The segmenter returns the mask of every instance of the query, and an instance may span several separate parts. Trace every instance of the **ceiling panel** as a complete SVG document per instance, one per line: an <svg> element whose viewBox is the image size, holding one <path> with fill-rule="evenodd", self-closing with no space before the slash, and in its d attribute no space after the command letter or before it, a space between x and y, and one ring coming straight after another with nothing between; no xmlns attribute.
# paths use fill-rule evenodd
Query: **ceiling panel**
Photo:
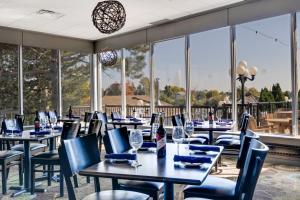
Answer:
<svg viewBox="0 0 300 200"><path fill-rule="evenodd" d="M91 14L93 9L99 0L17 0L0 0L0 26L3 26L28 30L53 34L72 37L93 40L99 39L113 35L127 32L146 27L151 26L151 23L163 20L171 20L188 15L197 13L223 6L228 5L242 1L243 0L120 0L126 9L127 19L125 26L119 31L111 35L101 34L93 25L91 19ZM63 16L59 18L44 17L35 13L41 9L47 9L62 14Z"/></svg>

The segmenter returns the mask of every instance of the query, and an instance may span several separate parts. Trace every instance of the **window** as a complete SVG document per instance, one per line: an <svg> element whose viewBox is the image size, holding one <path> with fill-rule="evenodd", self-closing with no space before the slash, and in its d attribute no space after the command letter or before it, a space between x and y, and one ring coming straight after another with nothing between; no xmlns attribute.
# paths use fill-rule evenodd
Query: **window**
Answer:
<svg viewBox="0 0 300 200"><path fill-rule="evenodd" d="M190 44L191 86L192 113L192 118L206 118L210 107L217 108L219 109L215 113L218 118L231 118L231 114L230 110L231 106L231 77L229 72L230 70L230 42L229 29L228 27L222 28L194 34L190 36Z"/></svg>
<svg viewBox="0 0 300 200"><path fill-rule="evenodd" d="M126 62L126 89L127 111L127 115L133 115L134 113L139 111L140 114L144 116L150 116L150 77L149 54L149 45L138 45L134 47L125 50Z"/></svg>
<svg viewBox="0 0 300 200"><path fill-rule="evenodd" d="M36 111L57 110L58 88L58 55L57 50L46 49L31 47L23 47L23 64L24 86L24 114L26 115L27 123L32 124L35 112Z"/></svg>
<svg viewBox="0 0 300 200"><path fill-rule="evenodd" d="M112 111L115 111L121 113L121 75L122 63L121 50L117 51L118 58L117 62L115 65L111 66L106 66L102 65L102 74L103 94L103 99L102 103L103 105L103 109L109 116Z"/></svg>
<svg viewBox="0 0 300 200"><path fill-rule="evenodd" d="M270 132L291 135L291 120L292 116L291 107L291 74L290 33L290 14L242 24L237 26L237 61L244 60L248 61L248 66L257 66L258 72L254 81L247 81L245 85L246 86L245 99L248 111L254 116L254 119L250 120L250 128L258 132ZM240 104L240 93L240 88L238 88L238 99ZM238 81L236 86L240 87L240 83ZM277 123L277 121L281 121L283 123Z"/></svg>
<svg viewBox="0 0 300 200"><path fill-rule="evenodd" d="M15 114L19 113L18 108L18 47L17 45L13 45L0 43L0 71L1 77L0 82L1 80L0 93L0 109L1 115L7 114L8 116L6 117L14 117L14 113Z"/></svg>
<svg viewBox="0 0 300 200"><path fill-rule="evenodd" d="M90 93L91 61L91 57L89 54L76 52L63 51L61 61L62 59L62 67L61 71L62 75L62 97L63 111L64 115L68 113L69 106L72 106L73 114L79 116L83 116L85 111L86 112L90 111Z"/></svg>
<svg viewBox="0 0 300 200"><path fill-rule="evenodd" d="M185 61L184 46L185 42L184 38L175 39L161 42L154 44L154 79L155 97L155 101L156 111L161 111L165 113L167 120L173 115L184 112L185 108L186 91L185 72ZM167 123L169 123L169 119Z"/></svg>

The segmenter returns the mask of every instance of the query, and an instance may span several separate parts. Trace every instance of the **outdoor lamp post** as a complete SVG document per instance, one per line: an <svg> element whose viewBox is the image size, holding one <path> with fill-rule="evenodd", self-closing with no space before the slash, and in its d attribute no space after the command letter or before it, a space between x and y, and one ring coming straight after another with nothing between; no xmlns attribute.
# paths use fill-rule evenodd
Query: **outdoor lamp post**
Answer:
<svg viewBox="0 0 300 200"><path fill-rule="evenodd" d="M247 62L243 60L241 61L240 61L237 67L236 71L238 76L237 81L238 79L241 83L241 89L242 97L241 95L242 103L242 107L243 113L245 110L245 104L244 99L245 101L244 86L246 81L248 80L252 81L254 80L257 73L257 68L253 66L254 67L247 68Z"/></svg>

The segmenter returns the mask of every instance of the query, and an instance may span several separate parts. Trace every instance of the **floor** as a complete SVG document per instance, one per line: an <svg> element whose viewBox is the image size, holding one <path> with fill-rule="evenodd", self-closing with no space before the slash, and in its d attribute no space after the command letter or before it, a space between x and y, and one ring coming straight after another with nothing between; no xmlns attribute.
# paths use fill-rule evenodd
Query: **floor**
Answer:
<svg viewBox="0 0 300 200"><path fill-rule="evenodd" d="M257 185L254 197L255 200L300 200L300 167L295 167L283 165L273 165L266 162L259 179L258 185ZM64 198L56 198L59 192L58 183L53 182L52 186L48 187L45 180L40 187L44 187L47 188L47 192L34 195L30 195L27 193L12 199L21 200L31 200L35 199L46 200L58 199L59 200L68 199L66 189ZM235 159L227 157L223 159L223 166L215 173L213 175L224 177L231 179L235 179L237 177L238 171L235 167ZM93 184L87 184L85 177L79 177L79 186L76 190L77 199L81 199L87 195L93 193ZM18 181L17 168L13 167L10 174L8 182L9 186L17 185ZM184 187L183 185L176 185L175 190L176 191L175 198L177 200L183 200L183 193L181 192ZM111 189L111 181L108 179L101 179L101 190ZM9 194L4 196L0 195L0 199L4 200L11 199L10 194L14 191L9 191Z"/></svg>

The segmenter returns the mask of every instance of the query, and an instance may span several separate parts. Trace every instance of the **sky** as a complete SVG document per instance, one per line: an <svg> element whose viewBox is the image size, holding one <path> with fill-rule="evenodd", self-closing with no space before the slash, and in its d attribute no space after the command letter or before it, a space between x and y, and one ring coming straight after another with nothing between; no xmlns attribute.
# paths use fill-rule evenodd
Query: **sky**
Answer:
<svg viewBox="0 0 300 200"><path fill-rule="evenodd" d="M238 25L236 29L237 41L236 40L237 63L241 60L247 60L248 67L255 66L259 69L254 81L250 81L246 83L246 87L254 87L259 90L264 87L271 88L273 84L278 82L281 86L283 90L291 90L290 47L290 19L289 15L280 16L261 20ZM222 28L194 34L190 35L191 45L191 88L196 90L213 89L217 89L221 91L230 91L230 75L229 77L230 62L229 27ZM154 68L155 78L159 78L161 88L168 84L185 87L184 46L184 38L178 38L176 39L155 43L154 48ZM103 80L104 88L115 82L120 82L120 76L118 72L110 73L113 78L108 78L105 74ZM149 65L144 70L145 75L149 74ZM297 35L298 41L300 41L300 31ZM298 26L300 27L300 20L298 20Z"/></svg>

